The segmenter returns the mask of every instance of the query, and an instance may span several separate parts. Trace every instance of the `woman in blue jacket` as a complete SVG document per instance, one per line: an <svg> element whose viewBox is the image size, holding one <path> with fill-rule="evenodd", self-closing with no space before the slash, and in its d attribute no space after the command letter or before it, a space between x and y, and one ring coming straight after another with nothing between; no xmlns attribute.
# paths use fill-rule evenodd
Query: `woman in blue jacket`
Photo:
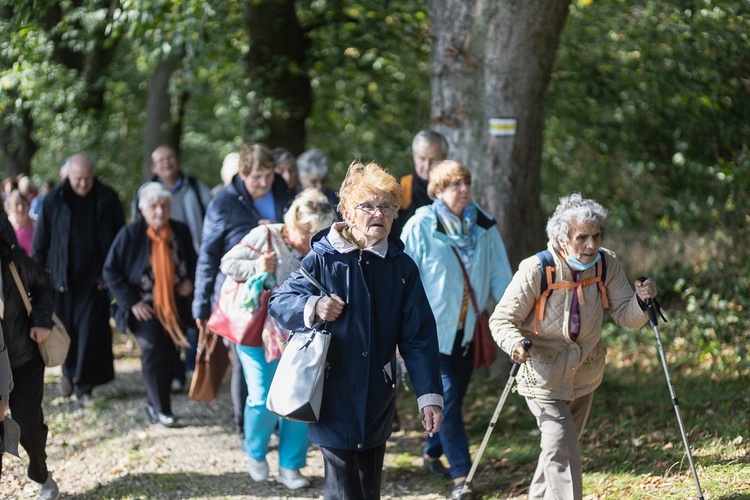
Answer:
<svg viewBox="0 0 750 500"><path fill-rule="evenodd" d="M395 367L397 346L411 375L420 411L424 412L423 425L426 433L437 433L442 419L442 390L440 382L436 325L415 264L403 251L403 243L388 236L401 199L401 189L397 181L376 164L352 163L341 188L339 210L345 220L313 236L311 251L301 265L313 275L331 295L326 298L297 270L274 292L269 303L269 312L283 328L296 331L324 322L323 327L332 334L327 360L329 364L319 421L308 428L310 440L321 447L325 466L324 496L328 499L379 498L382 471L386 442L390 435L395 406Z"/></svg>
<svg viewBox="0 0 750 500"><path fill-rule="evenodd" d="M480 310L486 306L491 292L496 301L500 299L512 276L505 248L495 222L471 200L471 173L465 165L451 160L446 160L433 166L429 171L428 194L434 200L433 204L420 208L406 224L401 236L405 245L405 251L416 263L438 326L441 372L445 402L443 429L439 435L428 436L424 450L424 465L433 475L452 478L454 483L453 498L459 497L471 465L467 437L462 416L462 405L473 370L473 336L477 311L473 310L462 269L462 264L469 277ZM450 470L446 469L438 459L444 453L450 464Z"/></svg>

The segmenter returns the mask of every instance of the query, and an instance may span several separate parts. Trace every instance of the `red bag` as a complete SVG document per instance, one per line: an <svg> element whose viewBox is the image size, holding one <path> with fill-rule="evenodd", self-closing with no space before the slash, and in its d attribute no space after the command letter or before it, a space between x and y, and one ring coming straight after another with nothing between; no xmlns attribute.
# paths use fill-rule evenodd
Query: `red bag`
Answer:
<svg viewBox="0 0 750 500"><path fill-rule="evenodd" d="M497 346L491 334L489 327L489 316L486 310L480 313L474 292L470 282L468 274L458 253L455 248L451 247L459 262L474 310L477 315L474 331L473 342L473 358L474 370L482 366L490 367L496 359L497 353Z"/></svg>
<svg viewBox="0 0 750 500"><path fill-rule="evenodd" d="M211 314L206 325L208 330L227 339L236 344L254 347L263 347L262 334L268 310L268 303L271 292L265 288L261 291L258 300L258 308L253 312L248 311L241 305L245 298L244 289L244 282L239 282L231 278L227 277L221 288L215 309ZM267 253L273 253L271 228L268 228L267 241ZM262 254L260 250L250 247L256 252Z"/></svg>
<svg viewBox="0 0 750 500"><path fill-rule="evenodd" d="M489 316L486 310L477 316L474 332L473 349L474 370L482 366L490 367L496 359L497 353L497 347L489 328Z"/></svg>
<svg viewBox="0 0 750 500"><path fill-rule="evenodd" d="M262 333L268 310L268 302L271 292L266 289L262 290L259 296L259 307L254 313L246 310L241 306L244 298L244 283L235 281L231 278L227 277L221 289L215 309L211 314L206 325L207 329L214 333L227 339L236 344L257 347L262 347Z"/></svg>

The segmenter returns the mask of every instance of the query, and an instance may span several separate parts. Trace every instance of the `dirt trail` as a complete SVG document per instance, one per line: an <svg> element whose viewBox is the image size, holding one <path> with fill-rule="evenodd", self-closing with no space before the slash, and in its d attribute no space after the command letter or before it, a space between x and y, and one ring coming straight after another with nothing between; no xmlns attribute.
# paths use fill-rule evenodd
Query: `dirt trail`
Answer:
<svg viewBox="0 0 750 500"><path fill-rule="evenodd" d="M65 499L100 499L104 498L155 499L276 498L322 498L323 465L319 449L309 448L307 465L301 472L312 479L312 487L294 493L272 480L264 483L253 483L246 471L246 458L239 439L232 432L232 410L227 379L216 401L208 405L190 401L184 392L173 397L173 412L178 418L178 427L170 428L149 424L144 408L145 390L141 381L137 347L121 339L117 346L116 381L94 390L95 404L92 408L80 409L74 401L58 397L59 368L48 370L45 382L45 416L50 429L48 445L48 465L59 485ZM384 499L438 499L450 497L450 485L443 480L434 479L421 468L420 448L421 438L415 416L405 416L405 427L415 430L396 432L389 443L382 491ZM0 486L0 499L36 498L36 485L27 479L25 454L22 460L6 455ZM269 454L272 476L276 475L277 454L275 448Z"/></svg>

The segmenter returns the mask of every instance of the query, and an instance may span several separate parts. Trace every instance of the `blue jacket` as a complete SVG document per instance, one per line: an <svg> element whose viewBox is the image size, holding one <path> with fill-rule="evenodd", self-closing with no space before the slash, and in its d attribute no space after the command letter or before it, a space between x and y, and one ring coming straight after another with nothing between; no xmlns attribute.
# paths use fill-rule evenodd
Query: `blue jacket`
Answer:
<svg viewBox="0 0 750 500"><path fill-rule="evenodd" d="M354 247L349 251L338 251L332 242L338 234L337 223L330 229L325 229L313 237L311 250L301 265L313 275L329 293L338 295L347 303L337 321L323 324L332 335L327 360L330 365L326 375L319 422L308 426L310 439L321 446L349 450L366 450L382 444L389 438L395 407L395 352L397 346L405 362L421 408L428 404L442 405L442 390L435 322L415 264L403 251L403 244L397 238L389 238L382 257L367 250L362 252ZM304 310L309 298L321 294L297 269L272 295L269 302L269 312L283 328L296 331L305 329Z"/></svg>
<svg viewBox="0 0 750 500"><path fill-rule="evenodd" d="M253 204L252 199L239 175L235 175L229 185L212 199L208 206L203 226L203 232L196 270L194 298L192 308L194 319L208 319L225 278L220 272L221 257L232 248L251 230L257 226L261 216ZM282 177L277 174L274 178L272 189L275 204L276 220L281 222L285 210L293 198L293 194L289 189Z"/></svg>
<svg viewBox="0 0 750 500"><path fill-rule="evenodd" d="M405 247L405 251L418 265L422 281L437 322L440 353L451 355L457 331L463 329L462 346L468 346L473 339L476 316L471 303L463 325L459 323L465 281L457 257L451 249L453 243L438 220L433 205L420 207L407 222L401 234ZM480 311L487 307L490 292L498 302L513 277L503 242L495 222L478 207L478 232L474 256L470 269L467 269Z"/></svg>

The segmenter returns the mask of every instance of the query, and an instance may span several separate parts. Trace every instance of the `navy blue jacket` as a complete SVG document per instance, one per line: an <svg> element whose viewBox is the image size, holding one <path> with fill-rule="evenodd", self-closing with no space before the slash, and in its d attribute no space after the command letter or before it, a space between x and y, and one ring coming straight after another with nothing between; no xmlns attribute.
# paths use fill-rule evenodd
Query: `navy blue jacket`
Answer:
<svg viewBox="0 0 750 500"><path fill-rule="evenodd" d="M308 426L310 439L321 446L349 450L366 450L382 444L389 438L395 407L395 354L397 346L406 364L417 397L429 394L442 395L437 337L435 321L415 263L403 250L403 242L390 237L385 259L369 252L354 251L341 253L332 246L327 236L329 229L325 229L313 237L311 250L301 265L312 274L328 292L339 296L347 303L337 321L323 325L332 335L327 361L330 365L326 376L319 422ZM269 304L269 312L283 328L295 331L304 330L304 306L311 295L321 294L297 269L272 295Z"/></svg>
<svg viewBox="0 0 750 500"><path fill-rule="evenodd" d="M203 226L203 231L196 269L195 289L192 310L195 319L208 319L225 277L220 271L221 258L232 248L251 230L257 226L261 216L253 204L252 199L239 175L235 175L229 185L212 199L208 206ZM272 189L275 206L275 220L281 223L285 210L293 198L293 194L282 177L275 174Z"/></svg>

